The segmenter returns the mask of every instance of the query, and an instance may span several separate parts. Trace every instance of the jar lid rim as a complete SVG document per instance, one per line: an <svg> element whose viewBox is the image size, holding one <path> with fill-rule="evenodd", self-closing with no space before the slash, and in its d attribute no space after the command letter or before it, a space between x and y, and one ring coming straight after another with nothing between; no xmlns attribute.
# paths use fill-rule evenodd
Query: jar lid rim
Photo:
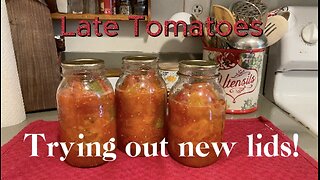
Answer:
<svg viewBox="0 0 320 180"><path fill-rule="evenodd" d="M181 67L193 67L206 68L204 69L209 68L218 68L218 64L217 63L213 61L199 60L184 60L179 63L180 68Z"/></svg>
<svg viewBox="0 0 320 180"><path fill-rule="evenodd" d="M178 71L179 67L179 63L177 62L162 62L158 64L159 68L159 69L164 70Z"/></svg>
<svg viewBox="0 0 320 180"><path fill-rule="evenodd" d="M181 75L199 77L207 77L211 78L213 77L217 77L219 74L218 64L214 61L200 60L184 60L179 63L179 69L178 74Z"/></svg>
<svg viewBox="0 0 320 180"><path fill-rule="evenodd" d="M79 67L84 68L103 68L104 66L104 61L100 59L90 58L78 58L80 59L76 59L65 61L67 62L62 62L61 65L64 68L75 68Z"/></svg>
<svg viewBox="0 0 320 180"><path fill-rule="evenodd" d="M121 59L125 62L143 62L147 63L150 62L150 63L158 60L158 57L149 55L139 55L135 56L126 56Z"/></svg>

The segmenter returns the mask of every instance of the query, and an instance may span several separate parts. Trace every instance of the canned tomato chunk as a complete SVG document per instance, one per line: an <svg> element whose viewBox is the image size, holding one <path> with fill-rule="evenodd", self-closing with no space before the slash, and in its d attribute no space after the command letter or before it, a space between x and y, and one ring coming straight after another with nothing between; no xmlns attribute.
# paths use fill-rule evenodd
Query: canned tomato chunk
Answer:
<svg viewBox="0 0 320 180"><path fill-rule="evenodd" d="M169 116L167 124L168 128L168 149L171 157L183 165L194 167L202 167L207 166L217 161L218 158L213 149L210 143L214 142L221 146L221 142L224 130L224 126L226 106L224 92L218 81L218 70L214 62L210 62L198 60L190 60L188 61L181 61L179 68L179 79L170 91L169 100ZM196 146L200 143L207 143L209 148L202 149L204 147L200 145L203 154L209 153L206 157L202 157L196 154ZM192 154L189 150L189 146L184 146L184 155L179 144L192 142Z"/></svg>

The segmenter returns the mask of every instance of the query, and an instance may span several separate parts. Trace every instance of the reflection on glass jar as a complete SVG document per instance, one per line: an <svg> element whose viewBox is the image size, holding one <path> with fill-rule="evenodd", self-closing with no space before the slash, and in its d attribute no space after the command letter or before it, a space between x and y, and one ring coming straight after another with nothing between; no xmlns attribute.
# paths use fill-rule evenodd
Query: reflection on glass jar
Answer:
<svg viewBox="0 0 320 180"><path fill-rule="evenodd" d="M194 167L202 167L207 166L213 163L218 159L211 145L211 142L217 142L220 147L224 128L225 115L226 105L224 92L218 81L218 68L214 62L210 62L198 60L180 61L179 68L179 79L170 91L169 100L169 115L167 124L168 130L168 149L171 157L183 165ZM193 145L193 149L194 157L189 157L189 149L186 145L185 152L186 157L180 157L180 146L177 144L191 142ZM201 142L206 142L211 147L205 148L203 143L201 147L203 153L210 153L205 157L201 157L196 154L196 145Z"/></svg>
<svg viewBox="0 0 320 180"><path fill-rule="evenodd" d="M158 71L157 64L157 57L141 56L129 56L123 58L123 73L116 85L117 128L118 142L118 148L125 152L126 145L130 142L136 142L141 146L145 143L149 143L148 152L152 154L152 148L150 144L155 143L159 143L164 137L164 123L166 112L166 89L165 84ZM142 157L144 150L143 146L140 152L136 151L134 144L131 148L131 155L139 154Z"/></svg>
<svg viewBox="0 0 320 180"><path fill-rule="evenodd" d="M92 148L92 153L93 157L87 157L88 146L84 145L83 151L84 157L78 157L79 153L79 147L75 144L82 143L92 143L96 142L100 143L100 154L104 153L103 144L112 138L116 138L115 104L115 99L114 92L108 80L104 75L104 61L91 59L78 59L66 63L62 63L63 73L63 78L57 90L57 105L60 128L60 142L67 142L68 150L70 147L70 142L76 142L71 148L66 160L66 162L73 166L82 167L91 167L100 165L104 163L103 159L96 154L97 146L93 145ZM84 135L83 139L78 138L80 133Z"/></svg>

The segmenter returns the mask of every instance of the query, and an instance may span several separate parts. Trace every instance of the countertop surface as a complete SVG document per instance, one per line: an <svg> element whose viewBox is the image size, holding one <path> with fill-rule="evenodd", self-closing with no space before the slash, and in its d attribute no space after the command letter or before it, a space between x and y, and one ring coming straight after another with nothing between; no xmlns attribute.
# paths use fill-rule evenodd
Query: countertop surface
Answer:
<svg viewBox="0 0 320 180"><path fill-rule="evenodd" d="M307 153L312 157L318 161L318 136L313 133L299 122L297 121L264 97L264 96L260 96L258 104L258 110L252 113L239 115L232 115L228 114L227 119L231 119L253 118L257 117L262 116L268 119L276 126L280 129L292 140L294 133L298 133L299 137L298 145ZM57 119L57 113L56 109L51 111L47 111L35 113L27 113L27 119L21 123L13 126L1 128L1 146L5 144L17 134L25 127L32 122L37 120L56 121Z"/></svg>

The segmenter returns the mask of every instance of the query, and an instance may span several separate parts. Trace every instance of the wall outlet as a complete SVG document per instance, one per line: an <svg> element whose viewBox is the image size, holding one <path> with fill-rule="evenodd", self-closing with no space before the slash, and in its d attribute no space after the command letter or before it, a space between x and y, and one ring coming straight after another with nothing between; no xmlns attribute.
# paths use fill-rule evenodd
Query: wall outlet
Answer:
<svg viewBox="0 0 320 180"><path fill-rule="evenodd" d="M211 3L211 0L184 0L184 11L188 13L193 14L199 18L200 20L204 22L207 18L209 15Z"/></svg>
<svg viewBox="0 0 320 180"><path fill-rule="evenodd" d="M194 5L192 8L192 10L193 14L197 15L201 15L203 13L203 9L202 5Z"/></svg>

